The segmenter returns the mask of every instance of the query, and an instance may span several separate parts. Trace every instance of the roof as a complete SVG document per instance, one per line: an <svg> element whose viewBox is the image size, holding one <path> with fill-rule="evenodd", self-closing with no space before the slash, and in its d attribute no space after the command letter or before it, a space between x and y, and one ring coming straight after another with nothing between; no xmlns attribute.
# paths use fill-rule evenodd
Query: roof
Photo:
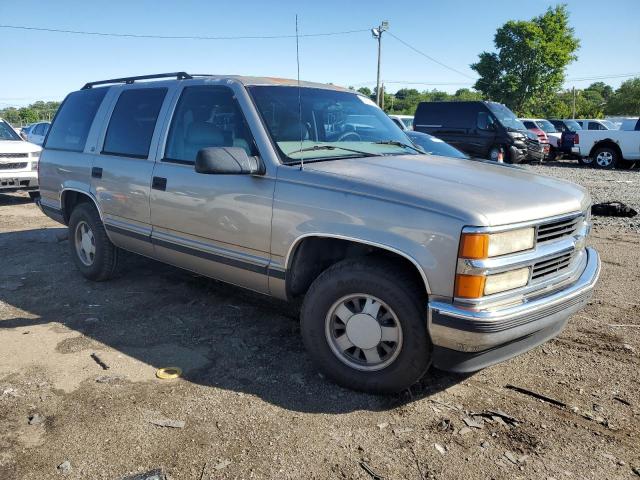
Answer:
<svg viewBox="0 0 640 480"><path fill-rule="evenodd" d="M299 86L307 88L316 88L329 89L339 91L351 92L353 91L335 85L281 78L271 77L243 76L233 75L193 74L183 72L154 74L138 76L126 77L90 82L84 85L83 89L89 89L97 86L115 84L130 84L141 81L148 80L157 80L162 79L166 81L181 81L197 79L210 80L235 80L247 86L267 85L274 86Z"/></svg>

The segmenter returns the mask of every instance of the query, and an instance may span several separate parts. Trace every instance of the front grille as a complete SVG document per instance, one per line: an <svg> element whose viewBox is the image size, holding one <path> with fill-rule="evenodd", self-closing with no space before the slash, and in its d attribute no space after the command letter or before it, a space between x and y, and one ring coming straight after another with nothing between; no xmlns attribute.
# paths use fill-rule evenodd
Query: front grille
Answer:
<svg viewBox="0 0 640 480"><path fill-rule="evenodd" d="M572 253L569 252L550 259L548 259L535 263L532 270L531 281L539 280L561 272L570 266L572 258Z"/></svg>
<svg viewBox="0 0 640 480"><path fill-rule="evenodd" d="M0 153L0 158L28 158L28 153Z"/></svg>
<svg viewBox="0 0 640 480"><path fill-rule="evenodd" d="M17 163L0 163L0 170L4 170L21 169L27 168L28 163L27 162L23 162Z"/></svg>
<svg viewBox="0 0 640 480"><path fill-rule="evenodd" d="M557 239L571 235L575 232L581 217L580 216L572 218L559 220L554 222L546 223L538 226L537 231L537 242L539 243Z"/></svg>

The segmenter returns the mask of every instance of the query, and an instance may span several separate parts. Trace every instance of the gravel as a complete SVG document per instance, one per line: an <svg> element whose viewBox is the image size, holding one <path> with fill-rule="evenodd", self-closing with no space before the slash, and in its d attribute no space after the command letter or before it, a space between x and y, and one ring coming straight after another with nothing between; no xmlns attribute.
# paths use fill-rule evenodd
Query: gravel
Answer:
<svg viewBox="0 0 640 480"><path fill-rule="evenodd" d="M525 169L541 174L574 182L588 189L592 197L593 203L618 201L626 204L640 213L640 170L601 170L589 167L580 166L576 161L564 160L535 165L524 165ZM593 223L594 231L605 230L610 233L640 233L640 215L632 218L602 217L593 217Z"/></svg>

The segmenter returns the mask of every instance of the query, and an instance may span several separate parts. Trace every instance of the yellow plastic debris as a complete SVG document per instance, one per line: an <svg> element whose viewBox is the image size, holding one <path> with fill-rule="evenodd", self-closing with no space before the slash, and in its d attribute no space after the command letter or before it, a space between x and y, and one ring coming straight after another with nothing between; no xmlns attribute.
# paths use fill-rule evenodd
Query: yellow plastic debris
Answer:
<svg viewBox="0 0 640 480"><path fill-rule="evenodd" d="M157 370L156 373L156 377L160 379L172 379L180 377L182 374L182 370L178 367L165 367Z"/></svg>

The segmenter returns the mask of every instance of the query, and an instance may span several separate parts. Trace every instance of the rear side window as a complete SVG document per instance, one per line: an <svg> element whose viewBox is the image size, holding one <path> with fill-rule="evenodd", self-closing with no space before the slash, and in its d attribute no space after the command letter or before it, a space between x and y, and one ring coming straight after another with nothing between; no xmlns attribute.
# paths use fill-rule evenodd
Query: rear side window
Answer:
<svg viewBox="0 0 640 480"><path fill-rule="evenodd" d="M96 113L108 89L104 88L83 90L71 93L65 100L57 113L48 135L44 147L50 149L73 151L80 152L84 150L88 134Z"/></svg>
<svg viewBox="0 0 640 480"><path fill-rule="evenodd" d="M441 127L466 128L472 128L477 120L477 112L481 111L480 107L476 104L463 102L423 102L419 104L414 121L414 125L421 126L428 126L436 128Z"/></svg>
<svg viewBox="0 0 640 480"><path fill-rule="evenodd" d="M140 158L148 158L151 141L161 107L167 92L166 88L129 89L122 92L116 104L108 126L102 153L104 154Z"/></svg>

